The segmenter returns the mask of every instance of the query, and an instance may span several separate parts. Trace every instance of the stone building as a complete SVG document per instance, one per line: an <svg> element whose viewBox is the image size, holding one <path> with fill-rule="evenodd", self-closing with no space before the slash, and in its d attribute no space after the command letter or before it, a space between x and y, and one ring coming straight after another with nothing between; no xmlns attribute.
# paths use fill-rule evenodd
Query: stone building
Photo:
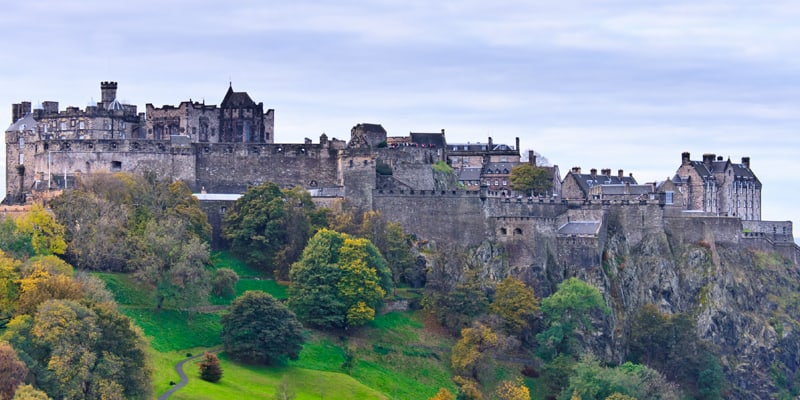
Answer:
<svg viewBox="0 0 800 400"><path fill-rule="evenodd" d="M681 197L678 203L688 211L698 211L741 218L743 220L761 221L761 183L750 168L750 157L742 157L741 163L735 163L730 160L711 153L704 154L702 161L690 160L690 152L683 152L681 158L681 164L672 180L673 195Z"/></svg>
<svg viewBox="0 0 800 400"><path fill-rule="evenodd" d="M586 200L600 197L593 197L592 190L593 186L606 185L638 185L632 174L624 177L624 172L621 168L616 175L612 175L611 169L602 169L599 175L596 169L591 169L589 174L583 174L580 167L573 167L567 174L564 179L561 186L561 194L564 199L575 200Z"/></svg>

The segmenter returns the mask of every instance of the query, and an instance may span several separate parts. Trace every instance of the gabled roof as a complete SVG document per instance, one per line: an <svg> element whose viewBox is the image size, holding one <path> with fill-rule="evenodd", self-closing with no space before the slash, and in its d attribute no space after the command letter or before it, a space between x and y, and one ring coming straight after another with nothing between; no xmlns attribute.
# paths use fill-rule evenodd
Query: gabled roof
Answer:
<svg viewBox="0 0 800 400"><path fill-rule="evenodd" d="M231 85L229 88L224 98L221 103L220 108L254 107L256 106L255 102L250 98L247 92L234 92Z"/></svg>
<svg viewBox="0 0 800 400"><path fill-rule="evenodd" d="M32 113L27 113L26 115L10 125L6 131L6 132L19 131L34 131L38 125L38 122L34 118Z"/></svg>

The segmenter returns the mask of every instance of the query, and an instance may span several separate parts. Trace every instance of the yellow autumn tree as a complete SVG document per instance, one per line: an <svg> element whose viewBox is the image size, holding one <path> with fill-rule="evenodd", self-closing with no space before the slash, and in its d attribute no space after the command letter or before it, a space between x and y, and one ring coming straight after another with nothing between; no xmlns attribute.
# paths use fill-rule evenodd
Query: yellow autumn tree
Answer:
<svg viewBox="0 0 800 400"><path fill-rule="evenodd" d="M473 327L463 329L461 333L462 337L453 347L451 351L451 364L453 369L456 374L472 379L478 380L479 376L480 368L490 368L491 360L491 351L495 349L499 343L499 336L488 327L480 323L475 323Z"/></svg>
<svg viewBox="0 0 800 400"><path fill-rule="evenodd" d="M67 245L64 238L65 232L64 226L58 223L54 217L39 204L33 206L29 212L20 217L17 221L17 229L21 232L30 236L34 252L38 255L64 254L67 248Z"/></svg>
<svg viewBox="0 0 800 400"><path fill-rule="evenodd" d="M530 393L528 388L519 379L515 382L506 380L501 382L496 389L496 395L501 400L530 400Z"/></svg>
<svg viewBox="0 0 800 400"><path fill-rule="evenodd" d="M532 289L528 287L519 279L512 277L507 277L496 286L496 291L494 299L489 308L490 312L496 314L502 318L509 333L518 333L528 326L528 321L533 315L539 311L539 303Z"/></svg>
<svg viewBox="0 0 800 400"><path fill-rule="evenodd" d="M432 397L427 400L453 400L457 399L455 397L450 391L445 388L440 388L440 390Z"/></svg>

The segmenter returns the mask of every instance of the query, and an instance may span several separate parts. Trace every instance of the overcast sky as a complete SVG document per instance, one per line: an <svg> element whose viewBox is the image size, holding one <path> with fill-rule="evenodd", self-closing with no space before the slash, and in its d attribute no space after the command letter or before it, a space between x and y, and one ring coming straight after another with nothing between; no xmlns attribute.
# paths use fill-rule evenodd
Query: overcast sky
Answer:
<svg viewBox="0 0 800 400"><path fill-rule="evenodd" d="M306 136L317 142L321 133L347 140L351 127L360 122L381 123L391 135L445 130L448 142L485 142L490 135L496 143L512 143L519 136L522 150L533 149L561 168L563 177L570 167L624 169L642 183L665 179L675 174L683 150L700 160L703 153L714 153L737 162L750 155L752 168L763 183L763 219L800 221L798 180L800 140L800 3L793 1L468 1L258 1L85 1L41 0L4 3L0 19L0 120L7 128L13 102L51 100L81 108L100 99L99 81L119 81L118 98L143 110L146 103L175 105L190 99L218 105L231 81L236 91L247 91L254 100L274 109L276 142L301 142Z"/></svg>

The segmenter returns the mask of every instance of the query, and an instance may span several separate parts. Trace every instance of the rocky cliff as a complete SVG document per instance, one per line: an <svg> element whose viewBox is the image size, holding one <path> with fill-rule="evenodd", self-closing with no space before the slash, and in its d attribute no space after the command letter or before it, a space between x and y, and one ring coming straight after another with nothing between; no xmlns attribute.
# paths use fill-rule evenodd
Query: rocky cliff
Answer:
<svg viewBox="0 0 800 400"><path fill-rule="evenodd" d="M732 398L751 399L774 398L800 375L800 267L783 252L769 250L771 246L755 246L756 242L734 240L727 233L717 234L713 220L695 222L692 234L687 234L685 221L643 229L612 213L606 215L597 249L601 257L563 257L570 253L553 238L539 237L534 240L499 243L486 242L473 250L474 259L481 261L486 279L500 279L508 273L519 275L535 288L537 296L544 297L552 293L558 283L567 277L575 276L599 288L612 312L597 319L598 331L583 335L584 344L599 356L612 363L623 362L626 356L632 319L645 304L653 304L666 314L687 313L696 321L697 336L715 344L720 353L722 365L729 382L729 393Z"/></svg>

